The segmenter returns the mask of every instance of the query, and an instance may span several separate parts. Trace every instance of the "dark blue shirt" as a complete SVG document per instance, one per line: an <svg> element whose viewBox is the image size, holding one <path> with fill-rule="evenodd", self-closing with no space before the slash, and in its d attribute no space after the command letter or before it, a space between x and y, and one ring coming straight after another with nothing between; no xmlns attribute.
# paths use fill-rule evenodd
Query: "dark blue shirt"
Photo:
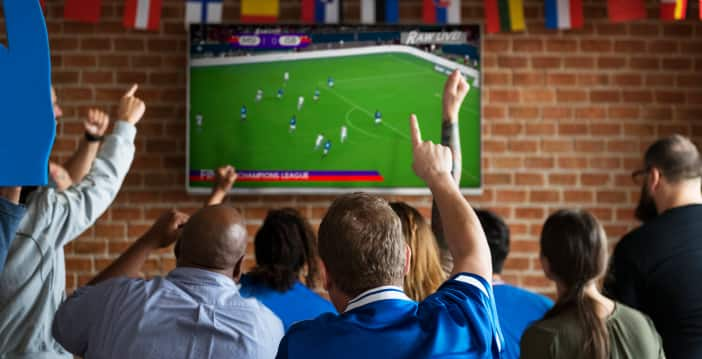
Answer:
<svg viewBox="0 0 702 359"><path fill-rule="evenodd" d="M15 236L18 226L24 215L26 210L24 206L15 204L4 199L5 198L0 198L0 272L2 272L10 245Z"/></svg>
<svg viewBox="0 0 702 359"><path fill-rule="evenodd" d="M241 285L240 292L244 297L252 297L257 299L265 305L279 317L283 323L285 331L296 322L313 319L324 313L330 313L337 314L336 310L331 303L302 284L298 282L289 290L284 292L280 292L261 283L255 283L249 275L243 275L240 281Z"/></svg>
<svg viewBox="0 0 702 359"><path fill-rule="evenodd" d="M553 301L546 297L510 285L499 283L501 284L494 284L493 289L500 324L505 341L505 347L501 358L506 359L518 359L520 355L520 340L525 330L534 322L543 318L544 314L553 307Z"/></svg>

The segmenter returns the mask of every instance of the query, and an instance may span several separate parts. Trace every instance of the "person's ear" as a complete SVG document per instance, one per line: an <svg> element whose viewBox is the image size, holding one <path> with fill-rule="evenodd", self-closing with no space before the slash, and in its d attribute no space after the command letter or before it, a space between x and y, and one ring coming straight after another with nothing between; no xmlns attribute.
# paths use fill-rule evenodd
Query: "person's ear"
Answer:
<svg viewBox="0 0 702 359"><path fill-rule="evenodd" d="M233 279L238 283L240 279L242 273L242 269L243 263L245 257L243 254L242 256L239 260L235 265L233 269L232 276Z"/></svg>
<svg viewBox="0 0 702 359"><path fill-rule="evenodd" d="M409 274L411 268L412 252L410 246L406 244L405 247L405 258L406 258L404 270L404 274L405 276Z"/></svg>
<svg viewBox="0 0 702 359"><path fill-rule="evenodd" d="M650 171L648 179L648 189L650 194L654 193L659 189L662 182L662 175L660 170L656 168L652 168Z"/></svg>

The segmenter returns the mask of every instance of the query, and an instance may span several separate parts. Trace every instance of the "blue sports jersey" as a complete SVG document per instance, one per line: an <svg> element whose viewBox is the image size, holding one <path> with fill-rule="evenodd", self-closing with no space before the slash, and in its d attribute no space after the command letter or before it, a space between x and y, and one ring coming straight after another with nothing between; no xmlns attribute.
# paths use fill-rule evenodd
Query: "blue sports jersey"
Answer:
<svg viewBox="0 0 702 359"><path fill-rule="evenodd" d="M543 296L513 286L499 283L493 285L493 290L501 327L505 340L505 349L503 353L503 358L508 359L517 359L520 355L520 341L523 334L527 327L535 321L540 320L544 315L553 305L553 301Z"/></svg>
<svg viewBox="0 0 702 359"><path fill-rule="evenodd" d="M290 123L291 127L292 126L296 125L296 117L292 117L294 118L291 118Z"/></svg>
<svg viewBox="0 0 702 359"><path fill-rule="evenodd" d="M246 114L247 112L247 110L245 106L243 107L242 107L240 112L242 113L240 114Z"/></svg>
<svg viewBox="0 0 702 359"><path fill-rule="evenodd" d="M498 320L491 285L478 275L461 273L446 281L435 293L419 303L413 301L406 296L401 288L390 286L376 288L363 293L350 301L344 313L340 315L326 314L314 319L293 325L282 340L276 358L331 358L344 359L371 358L394 359L439 357L446 358L499 358L503 342Z"/></svg>
<svg viewBox="0 0 702 359"><path fill-rule="evenodd" d="M329 141L328 141L324 144L324 148L328 150L331 149L332 145L333 144Z"/></svg>
<svg viewBox="0 0 702 359"><path fill-rule="evenodd" d="M375 118L381 118L381 113L377 111L375 113Z"/></svg>
<svg viewBox="0 0 702 359"><path fill-rule="evenodd" d="M240 292L242 296L256 298L265 305L281 319L286 331L291 326L297 322L305 320L313 319L324 313L331 313L336 314L337 312L333 305L328 301L311 290L299 282L295 283L292 288L284 292L280 292L262 283L254 282L250 276L244 275L241 279L241 285Z"/></svg>

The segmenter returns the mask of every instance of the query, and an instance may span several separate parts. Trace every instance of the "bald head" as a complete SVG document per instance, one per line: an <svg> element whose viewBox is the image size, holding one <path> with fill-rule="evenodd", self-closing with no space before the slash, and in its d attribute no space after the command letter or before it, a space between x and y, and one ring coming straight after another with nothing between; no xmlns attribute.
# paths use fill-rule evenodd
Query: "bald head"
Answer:
<svg viewBox="0 0 702 359"><path fill-rule="evenodd" d="M235 268L245 254L247 235L243 219L237 210L225 205L219 205L204 208L195 213L183 227L181 237L178 244L178 266L194 266L208 269L228 271Z"/></svg>

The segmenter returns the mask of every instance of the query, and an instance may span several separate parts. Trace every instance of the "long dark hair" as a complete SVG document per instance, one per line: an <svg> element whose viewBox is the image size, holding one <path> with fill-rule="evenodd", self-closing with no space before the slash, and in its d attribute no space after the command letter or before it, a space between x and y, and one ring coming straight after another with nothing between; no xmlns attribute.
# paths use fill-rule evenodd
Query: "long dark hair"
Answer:
<svg viewBox="0 0 702 359"><path fill-rule="evenodd" d="M551 274L557 278L566 290L558 299L553 308L545 315L544 319L555 317L567 311L573 310L577 313L578 323L585 334L585 339L582 350L587 358L604 359L609 358L609 342L607 329L604 322L597 314L594 300L585 295L585 287L594 280L598 280L605 272L607 251L606 242L606 235L596 218L586 211L560 210L551 215L544 224L540 240L541 250L541 255L548 260L549 267Z"/></svg>
<svg viewBox="0 0 702 359"><path fill-rule="evenodd" d="M261 227L256 234L254 239L256 266L249 274L253 281L263 283L281 292L289 290L299 278L301 272L306 265L307 272L305 278L305 285L312 287L316 287L319 273L317 258L316 238L311 226L307 220L296 210L291 208L283 208L269 211Z"/></svg>

